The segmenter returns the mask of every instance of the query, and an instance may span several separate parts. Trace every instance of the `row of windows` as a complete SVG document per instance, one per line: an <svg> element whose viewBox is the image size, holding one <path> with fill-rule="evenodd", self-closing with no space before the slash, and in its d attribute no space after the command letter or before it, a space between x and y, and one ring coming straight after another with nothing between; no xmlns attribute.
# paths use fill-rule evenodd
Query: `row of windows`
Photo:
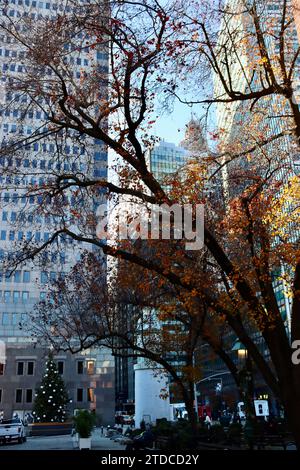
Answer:
<svg viewBox="0 0 300 470"><path fill-rule="evenodd" d="M26 159L16 161L16 167L18 168L22 166L22 165L27 168L30 167L35 168L46 169L46 167L51 168L54 166L57 170L74 171L80 170L81 171L86 171L87 165L83 163L75 163L77 162L69 163L57 163L54 165L52 161L46 163L46 160L42 160L38 162L37 160L31 160L24 158ZM6 182L9 184L15 183L15 185L20 185L37 184L38 181L41 186L45 182L45 178L42 177L38 178L33 176L29 178L25 176L23 177L18 176L14 178L10 175L6 177L1 176L1 183ZM107 157L106 153L102 152L96 152L94 158L95 161L106 161ZM5 166L5 165L0 160L0 165ZM11 161L8 166L13 166Z"/></svg>
<svg viewBox="0 0 300 470"><path fill-rule="evenodd" d="M9 0L9 4L10 3L14 5L27 6L49 9L51 8L55 10L59 9L59 10L68 12L72 11L70 6L65 6L62 4L52 3L48 1L30 0Z"/></svg>
<svg viewBox="0 0 300 470"><path fill-rule="evenodd" d="M15 403L19 403L19 404L24 402L29 404L33 402L33 390L31 389L16 389L15 392ZM79 402L87 401L90 402L94 402L95 400L95 392L93 388L87 388L86 390L86 394L84 394L85 389L81 388L78 388L76 392L76 401ZM3 400L3 391L4 390L0 389L0 404Z"/></svg>
<svg viewBox="0 0 300 470"><path fill-rule="evenodd" d="M12 71L22 72L26 69L25 68L24 66L18 66L18 65L14 63L10 64L6 63L3 63L2 67L2 71L5 72L9 70ZM82 78L82 75L87 76L86 72L82 71L74 71L73 73L69 73L73 78L77 78L78 79ZM103 73L108 71L108 67L103 67L100 69L99 67L99 71ZM22 97L21 102L27 102L27 97L26 96ZM3 80L1 81L5 81L7 80ZM26 132L29 133L31 132Z"/></svg>
<svg viewBox="0 0 300 470"><path fill-rule="evenodd" d="M65 273L62 272L58 273L53 271L49 272L45 271L42 271L40 275L40 280L42 284L46 284L50 281L51 282L56 281L58 277L64 277ZM28 271L24 271L23 276L23 283L29 283L30 281L30 272ZM4 299L6 295L7 300L8 302L11 296L11 291L4 291ZM14 294L19 295L19 291L14 291ZM0 280L1 282L1 277ZM22 281L17 281L20 282Z"/></svg>
<svg viewBox="0 0 300 470"><path fill-rule="evenodd" d="M51 282L57 281L58 273L53 271L49 272L45 271L42 271L40 276L40 280L42 284L46 284L50 281ZM59 273L60 277L61 275L61 273Z"/></svg>
<svg viewBox="0 0 300 470"><path fill-rule="evenodd" d="M67 261L67 257L65 252L55 253L49 253L45 250L41 255L41 259L45 264L50 262L55 263L65 264ZM9 271L4 274L0 271L0 282L5 279L5 282L10 282L14 279L17 279L12 282L22 282L19 278L18 270L15 274L11 274ZM10 253L5 251L0 247L0 261L10 257ZM36 233L35 241L40 241L42 237L39 236L39 232ZM24 236L22 236L22 231L20 237L18 234L18 240L20 241L24 240ZM64 243L70 242L69 240L64 239L60 240ZM47 236L43 238L47 241ZM31 236L28 240L32 240ZM83 242L78 242L76 243L80 244ZM63 273L60 274L63 275Z"/></svg>
<svg viewBox="0 0 300 470"><path fill-rule="evenodd" d="M178 162L182 164L186 162L187 161L187 157L185 155L175 156L177 155L172 155L172 156L168 154L164 155L153 153L151 153L151 161L174 162Z"/></svg>
<svg viewBox="0 0 300 470"><path fill-rule="evenodd" d="M15 326L19 324L20 323L22 324L26 322L28 318L28 315L25 313L20 313L22 314L16 313L8 313L4 312L3 314L2 312L2 317L1 322L2 326L11 326L9 325Z"/></svg>
<svg viewBox="0 0 300 470"><path fill-rule="evenodd" d="M21 65L11 64L4 63L2 66L2 70L5 71L9 71L7 70L14 71L18 71L16 72L22 73L26 71L25 66ZM0 57L1 55L2 50L0 48Z"/></svg>
<svg viewBox="0 0 300 470"><path fill-rule="evenodd" d="M14 63L3 63L2 66L2 70L5 71L9 70L12 72L25 72L26 68L25 65L18 65ZM82 65L88 67L89 63L88 59L81 59L79 56L75 59L74 57L69 57L68 62L72 65ZM0 57L3 54L4 57L11 57L16 58L17 56L17 51L7 49L3 49L3 51L0 47ZM51 69L47 69L47 75L52 75L52 71Z"/></svg>
<svg viewBox="0 0 300 470"><path fill-rule="evenodd" d="M81 58L79 57L75 58L71 56L72 57L64 58L64 63L66 64L68 63L72 65L83 66L89 66L89 60L85 58ZM6 62L2 64L2 71L16 71L21 73L25 72L26 68L24 65L20 65L13 63L6 63ZM4 49L0 48L0 56L7 57L16 58L18 54L21 59L24 57L24 52L19 52L19 53L15 50ZM97 53L97 58L105 59L107 58L106 54L101 53ZM103 72L108 70L104 65L99 67L103 67L98 70ZM47 75L51 76L53 72L51 69L47 68ZM80 76L81 71L77 71L73 76Z"/></svg>
<svg viewBox="0 0 300 470"><path fill-rule="evenodd" d="M13 241L17 240L20 241L25 240L29 241L33 239L37 242L41 241L42 237L40 232L36 232L33 237L33 232L29 231L25 234L23 231L16 232L12 230L8 231L4 230L0 230L0 240L4 241L6 240ZM50 236L49 233L45 232L43 238L44 241L48 241ZM31 282L29 281L22 281L25 282Z"/></svg>
<svg viewBox="0 0 300 470"><path fill-rule="evenodd" d="M26 135L30 135L35 131L32 127L28 126L18 126L14 123L5 123L1 126L0 124L0 129L3 128L3 132L6 133L16 133L18 130L18 134L23 135L28 134ZM22 99L21 101L22 102L27 102ZM42 130L44 131L47 129L45 128Z"/></svg>
<svg viewBox="0 0 300 470"><path fill-rule="evenodd" d="M31 223L35 222L39 224L56 224L60 222L60 218L57 216L53 216L47 215L43 217L39 215L33 214L25 214L24 212L18 213L14 211L10 212L6 211L2 211L2 222L16 222L17 220L21 222L27 222ZM38 240L36 241L39 241L41 237L41 233L36 231L37 235L36 236ZM24 232L19 233L23 233L23 237L24 236Z"/></svg>
<svg viewBox="0 0 300 470"><path fill-rule="evenodd" d="M5 281L6 282L10 282L13 280L16 284L21 282L26 283L30 283L30 271L24 271L22 276L20 271L16 271L11 277L7 272L4 277L2 273L0 275L0 282ZM59 278L65 278L65 272L61 271L58 273L54 271L42 271L40 274L40 283L44 284L55 281ZM3 299L5 302L9 302L11 298L21 299L21 294L23 300L28 300L29 296L29 291L21 291L23 292L17 290L13 291L5 290L3 293ZM0 291L1 296L2 291Z"/></svg>
<svg viewBox="0 0 300 470"><path fill-rule="evenodd" d="M24 389L26 390L20 389L16 389L15 392L15 403L23 403L24 400L26 404L27 403L32 403L33 401L33 390L31 389ZM3 391L4 390L0 389L0 404L3 400Z"/></svg>
<svg viewBox="0 0 300 470"><path fill-rule="evenodd" d="M12 109L8 108L4 110L0 110L0 116L10 117L25 119L27 118L36 120L47 119L47 114L43 112L39 111L34 112L32 111L24 112L23 110L17 109ZM10 94L9 96L9 100L12 100L13 98ZM54 148L54 144L50 144L53 146Z"/></svg>
<svg viewBox="0 0 300 470"><path fill-rule="evenodd" d="M5 279L12 279L13 277L14 282L19 283L19 282L28 283L30 282L30 271L22 271L18 270L14 272L13 276L9 277L9 276L8 272L5 276ZM0 276L0 280L1 282L3 278L3 274L1 278Z"/></svg>
<svg viewBox="0 0 300 470"><path fill-rule="evenodd" d="M29 298L29 292L27 291L0 291L0 301L4 301L6 303L11 301L11 297L12 298L14 303L19 302L21 299L23 302L28 300Z"/></svg>
<svg viewBox="0 0 300 470"><path fill-rule="evenodd" d="M13 193L5 192L0 195L0 201L2 200L6 204L19 204L17 203L26 204L26 203L33 204L37 204L42 205L40 204L46 203L51 204L51 198L48 196L37 195L39 196L29 195L31 196L22 195L19 193ZM77 196L72 195L70 197L64 194L61 197L62 202L66 204L69 203L72 205L79 203L83 203L84 199L82 198L79 200ZM104 168L99 169L99 174L103 175L107 173L107 169ZM19 220L25 220L26 216L21 213L20 216L22 219ZM31 218L30 223L35 219Z"/></svg>
<svg viewBox="0 0 300 470"><path fill-rule="evenodd" d="M14 167L19 168L23 166L24 168L45 169L52 169L68 171L78 171L76 170L84 171L87 167L83 162L61 163L50 160L39 160L34 159L32 160L28 158L16 159L14 163L12 159L4 161L4 159L0 159L0 165L6 167ZM94 157L94 161L107 161L107 156L105 153L97 152ZM76 148L65 147L64 152L66 154L70 154L72 149L72 155L78 154ZM26 178L26 179L18 177L17 181L19 185L21 183L31 182L32 179L37 177L33 177L30 179ZM84 154L84 150L80 149L82 155Z"/></svg>
<svg viewBox="0 0 300 470"><path fill-rule="evenodd" d="M35 361L17 361L16 366L16 375L20 376L27 375L33 376L35 372ZM85 373L92 376L95 372L95 361L91 360L85 361L79 359L76 363L76 368L77 374L81 375ZM63 376L65 369L65 361L58 361L56 362L58 373ZM0 375L4 375L4 365L0 363Z"/></svg>

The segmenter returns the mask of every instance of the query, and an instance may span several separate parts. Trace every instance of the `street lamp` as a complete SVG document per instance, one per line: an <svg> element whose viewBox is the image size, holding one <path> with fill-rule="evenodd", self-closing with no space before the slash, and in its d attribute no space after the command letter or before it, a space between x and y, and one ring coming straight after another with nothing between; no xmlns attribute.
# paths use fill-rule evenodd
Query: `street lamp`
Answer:
<svg viewBox="0 0 300 470"><path fill-rule="evenodd" d="M244 345L238 340L236 340L231 350L237 352L238 356L238 360L241 367L239 373L241 385L244 386L244 390L241 391L245 398L246 409L250 415L253 414L253 406L252 402L254 393L253 386L253 375L251 358L248 353L248 351Z"/></svg>
<svg viewBox="0 0 300 470"><path fill-rule="evenodd" d="M247 359L248 353L248 352L245 346L238 340L233 344L232 351L237 351L239 361L242 362L242 361Z"/></svg>

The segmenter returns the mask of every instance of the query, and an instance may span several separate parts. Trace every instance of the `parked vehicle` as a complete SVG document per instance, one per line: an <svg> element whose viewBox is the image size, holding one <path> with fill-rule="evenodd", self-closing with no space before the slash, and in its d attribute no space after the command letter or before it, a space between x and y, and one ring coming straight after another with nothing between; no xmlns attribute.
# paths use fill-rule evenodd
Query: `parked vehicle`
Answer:
<svg viewBox="0 0 300 470"><path fill-rule="evenodd" d="M19 418L14 418L7 420L2 420L0 423L0 442L3 443L11 442L12 440L16 440L20 443L26 442L26 436L25 427L23 421Z"/></svg>
<svg viewBox="0 0 300 470"><path fill-rule="evenodd" d="M134 425L134 417L129 415L123 415L122 418L122 423L120 424L129 425Z"/></svg>

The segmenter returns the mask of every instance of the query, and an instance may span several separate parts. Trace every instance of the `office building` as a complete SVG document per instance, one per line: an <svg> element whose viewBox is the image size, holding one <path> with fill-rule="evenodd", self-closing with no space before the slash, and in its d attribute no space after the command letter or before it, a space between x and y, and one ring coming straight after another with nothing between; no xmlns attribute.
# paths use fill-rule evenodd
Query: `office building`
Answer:
<svg viewBox="0 0 300 470"><path fill-rule="evenodd" d="M12 34L0 28L0 68L2 72L0 87L1 114L0 118L1 164L0 253L2 268L0 283L0 338L5 349L0 370L0 409L8 419L14 412L30 414L33 405L34 391L40 382L48 355L48 347L41 344L39 338L32 337L31 315L37 303L46 299L49 287L53 281L63 277L79 259L82 250L91 249L89 245L77 245L70 238L62 237L33 261L27 261L12 272L5 268L5 262L11 254L24 251L28 243L38 246L47 241L59 226L63 216L69 225L76 224L74 217L75 212L90 207L95 208L99 200L95 197L79 201L77 194L71 191L59 202L44 201L42 191L48 180L63 174L80 172L90 176L107 178L107 150L101 142L83 136L79 138L71 131L56 135L48 133L47 113L49 109L43 99L34 101L28 83L28 93L22 84L28 73L32 73L32 65L26 51ZM78 408L91 408L102 417L104 423L112 423L114 408L114 360L108 350L94 348L73 356L69 353L59 353L53 356L64 379L71 400L69 413ZM107 74L108 68L108 56L104 48L80 47L86 39L83 32L63 43L55 42L57 31L53 29L52 44L60 48L61 70L65 81L82 87L82 79L97 67ZM19 34L31 34L31 27L46 19L50 22L63 15L70 19L72 15L72 4L67 1L10 0L1 6L1 22L13 21ZM48 88L56 81L55 70L45 66L44 75ZM19 151L9 154L5 153L11 142L26 139ZM33 138L39 132L45 132L45 138ZM41 54L47 46L41 43ZM11 83L19 85L14 88Z"/></svg>

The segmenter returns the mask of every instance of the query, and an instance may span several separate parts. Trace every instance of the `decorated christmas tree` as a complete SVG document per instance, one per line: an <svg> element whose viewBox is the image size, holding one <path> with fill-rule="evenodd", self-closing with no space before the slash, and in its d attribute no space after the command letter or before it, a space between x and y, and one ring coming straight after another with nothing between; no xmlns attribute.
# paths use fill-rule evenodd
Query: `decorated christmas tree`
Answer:
<svg viewBox="0 0 300 470"><path fill-rule="evenodd" d="M59 374L55 363L51 355L50 355L47 362L45 371L40 388L36 391L34 405L33 413L36 422L65 422L67 415L67 406L70 401L63 380Z"/></svg>

